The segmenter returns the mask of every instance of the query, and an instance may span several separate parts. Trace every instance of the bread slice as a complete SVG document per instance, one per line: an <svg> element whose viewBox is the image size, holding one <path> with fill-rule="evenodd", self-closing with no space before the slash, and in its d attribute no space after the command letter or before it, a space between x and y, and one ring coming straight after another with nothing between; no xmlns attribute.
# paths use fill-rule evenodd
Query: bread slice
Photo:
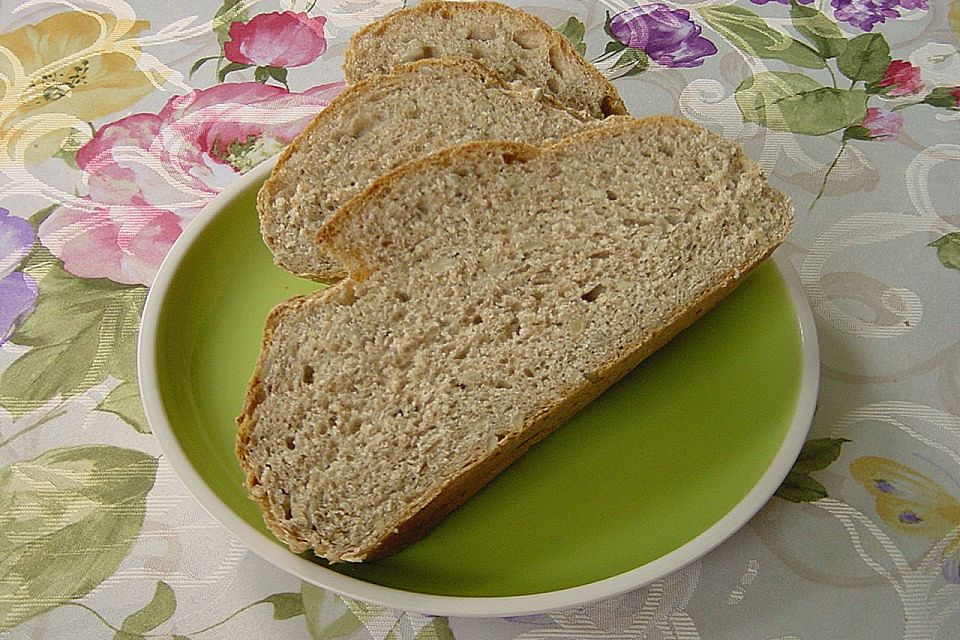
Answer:
<svg viewBox="0 0 960 640"><path fill-rule="evenodd" d="M530 447L721 299L786 237L792 224L789 200L770 186L736 144L680 119L619 117L545 147L487 140L447 149L399 167L342 207L319 236L349 268L351 277L325 291L281 304L270 315L239 427L237 451L251 496L261 504L267 525L296 552L308 549L332 561L361 561L388 553L421 536Z"/></svg>
<svg viewBox="0 0 960 640"><path fill-rule="evenodd" d="M298 275L329 283L344 278L343 268L314 242L319 228L346 200L362 192L374 179L398 165L441 148L472 140L489 139L517 140L538 144L549 138L560 138L582 129L585 123L560 108L555 101L531 91L512 91L496 74L474 61L434 59L397 67L394 74L371 81L361 81L336 98L282 154L276 166L257 196L262 235L279 266Z"/></svg>
<svg viewBox="0 0 960 640"><path fill-rule="evenodd" d="M420 59L453 57L474 59L497 71L508 81L517 80L550 93L566 106L596 118L627 113L616 89L595 67L585 61L573 48L566 38L537 17L496 2L423 2L413 7L395 12L357 32L352 38L344 57L343 68L348 82L357 82L375 75L389 73L394 65Z"/></svg>

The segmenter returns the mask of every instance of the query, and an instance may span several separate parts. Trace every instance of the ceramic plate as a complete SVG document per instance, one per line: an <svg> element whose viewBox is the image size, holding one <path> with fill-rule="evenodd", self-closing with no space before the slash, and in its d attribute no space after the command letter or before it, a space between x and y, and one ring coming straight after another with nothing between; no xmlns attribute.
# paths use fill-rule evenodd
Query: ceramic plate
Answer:
<svg viewBox="0 0 960 640"><path fill-rule="evenodd" d="M818 357L813 319L795 274L785 259L776 257L755 270L733 294L509 468L423 540L384 560L356 565L330 566L309 555L293 555L263 527L258 506L246 497L234 452L235 422L258 352L261 329L269 309L280 301L319 288L276 268L259 235L254 195L272 167L267 162L225 191L189 225L164 262L146 303L139 347L140 384L147 416L166 456L189 490L233 535L266 560L308 581L358 599L407 610L446 615L518 615L583 604L647 584L700 557L740 528L773 494L796 458L812 420L818 382Z"/></svg>

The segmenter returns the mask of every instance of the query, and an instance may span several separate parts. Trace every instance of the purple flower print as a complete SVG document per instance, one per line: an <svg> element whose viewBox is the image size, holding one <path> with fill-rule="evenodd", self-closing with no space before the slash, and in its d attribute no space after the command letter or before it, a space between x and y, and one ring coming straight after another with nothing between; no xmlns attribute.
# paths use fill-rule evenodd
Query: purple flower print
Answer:
<svg viewBox="0 0 960 640"><path fill-rule="evenodd" d="M839 21L848 23L865 31L871 31L876 23L885 23L887 18L897 18L901 16L898 7L909 10L917 9L928 10L927 0L831 0L831 5L834 9L834 17Z"/></svg>
<svg viewBox="0 0 960 640"><path fill-rule="evenodd" d="M22 323L34 308L38 292L36 280L32 276L14 270L31 250L36 238L34 228L27 220L9 215L8 209L0 208L0 344L4 343Z"/></svg>
<svg viewBox="0 0 960 640"><path fill-rule="evenodd" d="M753 3L759 5L763 5L768 3L772 1L775 1L786 5L790 4L790 0L749 0ZM799 4L811 4L814 0L798 0Z"/></svg>
<svg viewBox="0 0 960 640"><path fill-rule="evenodd" d="M887 480L880 478L874 479L874 486L880 491L886 493L896 493L896 488L892 483Z"/></svg>
<svg viewBox="0 0 960 640"><path fill-rule="evenodd" d="M701 27L693 22L688 11L681 9L673 9L662 3L652 3L638 6L616 14L611 20L609 27L611 35L624 46L644 51L653 61L668 67L694 67L702 65L705 58L717 53L717 48L711 41L701 36Z"/></svg>
<svg viewBox="0 0 960 640"><path fill-rule="evenodd" d="M896 139L904 122L903 117L898 113L888 109L873 107L867 108L867 114L860 126L864 127L868 133L868 139L881 141L892 140Z"/></svg>
<svg viewBox="0 0 960 640"><path fill-rule="evenodd" d="M30 275L20 272L12 272L0 280L0 344L6 342L10 337L21 325L31 313L34 307L38 293L36 280Z"/></svg>
<svg viewBox="0 0 960 640"><path fill-rule="evenodd" d="M911 511L904 511L898 515L898 519L901 523L910 525L915 524L922 522L922 518L921 518L915 513Z"/></svg>
<svg viewBox="0 0 960 640"><path fill-rule="evenodd" d="M0 207L0 274L5 275L11 271L29 252L35 240L35 232L30 222L24 219L10 215L7 209Z"/></svg>
<svg viewBox="0 0 960 640"><path fill-rule="evenodd" d="M945 558L941 571L944 578L947 582L955 584L960 584L960 559L956 555L952 555Z"/></svg>
<svg viewBox="0 0 960 640"><path fill-rule="evenodd" d="M901 17L896 8L900 0L831 0L831 6L835 9L834 16L839 21L848 23L865 31L871 31L876 23L883 23L888 18L896 18Z"/></svg>
<svg viewBox="0 0 960 640"><path fill-rule="evenodd" d="M831 0L830 4L834 10L834 17L841 22L846 22L865 31L871 31L875 24L885 22L887 18L895 19L901 17L900 8L907 10L928 10L927 0ZM770 2L776 2L786 5L790 4L790 0L750 0L753 4L764 5ZM811 4L814 0L797 0L801 4Z"/></svg>

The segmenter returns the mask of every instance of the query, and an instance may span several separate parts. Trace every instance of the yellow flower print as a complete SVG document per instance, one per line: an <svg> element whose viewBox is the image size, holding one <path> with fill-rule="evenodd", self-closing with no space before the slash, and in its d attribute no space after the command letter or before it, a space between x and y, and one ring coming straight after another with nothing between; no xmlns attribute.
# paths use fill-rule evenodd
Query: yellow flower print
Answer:
<svg viewBox="0 0 960 640"><path fill-rule="evenodd" d="M165 80L159 72L143 72L136 65L141 53L135 36L150 26L147 22L91 12L69 11L56 14L34 25L28 25L0 35L0 153L5 161L37 162L55 155L74 128L132 105L153 91Z"/></svg>

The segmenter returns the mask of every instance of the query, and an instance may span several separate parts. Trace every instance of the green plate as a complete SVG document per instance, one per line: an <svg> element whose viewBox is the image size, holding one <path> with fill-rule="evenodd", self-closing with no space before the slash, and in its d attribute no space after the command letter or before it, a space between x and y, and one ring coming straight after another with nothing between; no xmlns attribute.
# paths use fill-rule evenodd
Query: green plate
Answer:
<svg viewBox="0 0 960 640"><path fill-rule="evenodd" d="M753 491L782 451L796 417L804 370L803 343L795 302L775 263L769 260L751 274L731 296L520 459L421 541L388 558L370 563L331 566L332 570L368 583L426 595L499 597L538 594L588 585L642 567L674 552L714 527ZM150 299L144 325L151 354L140 354L145 398L149 414L169 456L185 456L188 485L202 480L205 506L214 500L267 537L258 506L246 497L234 452L235 423L257 355L263 323L270 308L286 298L316 290L317 284L288 275L275 266L259 235L254 199L259 180L253 179L231 196L222 197L205 226L187 237ZM803 424L767 491L742 519L744 523L772 492L789 467L808 425ZM700 546L708 549L736 529L728 527L719 539Z"/></svg>

